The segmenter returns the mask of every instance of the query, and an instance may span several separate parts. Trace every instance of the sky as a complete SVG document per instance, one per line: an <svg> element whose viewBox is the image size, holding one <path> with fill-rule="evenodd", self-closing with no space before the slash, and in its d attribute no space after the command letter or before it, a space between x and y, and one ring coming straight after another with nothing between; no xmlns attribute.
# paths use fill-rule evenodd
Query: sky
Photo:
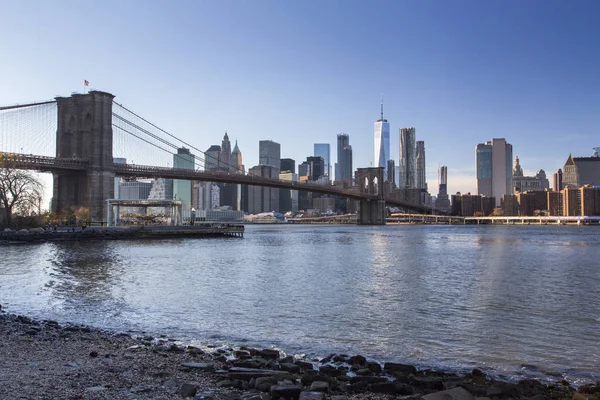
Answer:
<svg viewBox="0 0 600 400"><path fill-rule="evenodd" d="M384 116L390 124L391 157L399 161L399 128L416 127L416 139L425 141L427 177L430 193L437 194L437 172L440 165L448 166L448 192L476 192L475 167L475 145L496 138L507 138L527 175L543 168L549 176L564 165L568 155L591 156L592 148L600 145L600 2L594 0L558 1L551 0L507 1L445 0L343 1L332 0L278 1L257 0L175 1L0 0L0 105L49 99L83 89L83 79L90 81L90 88L114 93L116 101L201 150L220 143L226 129L233 143L237 140L247 169L258 164L258 140L273 140L281 144L281 156L301 162L313 153L313 143L331 143L332 165L336 159L336 135L348 133L353 150L354 168L371 166L374 155L374 123L380 116L380 97L384 96Z"/></svg>

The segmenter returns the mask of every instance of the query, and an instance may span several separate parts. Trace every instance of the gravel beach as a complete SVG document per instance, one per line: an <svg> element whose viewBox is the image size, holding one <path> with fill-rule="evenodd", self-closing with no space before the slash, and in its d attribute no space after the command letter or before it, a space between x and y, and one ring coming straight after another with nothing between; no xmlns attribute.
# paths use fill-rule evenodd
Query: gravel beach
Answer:
<svg viewBox="0 0 600 400"><path fill-rule="evenodd" d="M62 326L53 321L40 321L0 312L0 399L176 399L269 400L273 399L332 400L390 398L435 400L535 399L571 399L582 400L600 397L600 384L581 386L577 390L565 382L548 386L533 380L527 380L516 383L499 382L489 379L479 369L463 376L432 371L417 371L413 366L393 363L379 364L359 356L333 355L316 362L285 357L277 350L248 348L204 349L188 346L167 338L135 337L125 334L115 334L81 326Z"/></svg>

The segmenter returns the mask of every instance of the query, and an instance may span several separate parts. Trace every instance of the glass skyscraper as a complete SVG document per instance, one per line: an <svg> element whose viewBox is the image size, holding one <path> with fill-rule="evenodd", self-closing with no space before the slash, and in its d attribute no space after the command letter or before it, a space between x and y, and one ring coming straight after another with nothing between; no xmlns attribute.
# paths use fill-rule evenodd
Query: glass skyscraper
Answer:
<svg viewBox="0 0 600 400"><path fill-rule="evenodd" d="M387 176L387 162L390 158L390 132L389 123L383 117L383 99L381 105L381 114L380 119L375 122L374 127L374 167L384 167L384 176Z"/></svg>
<svg viewBox="0 0 600 400"><path fill-rule="evenodd" d="M478 194L488 197L495 197L495 206L499 206L503 195L508 194L512 194L512 145L506 142L505 138L495 138L490 141L476 145L477 188Z"/></svg>
<svg viewBox="0 0 600 400"><path fill-rule="evenodd" d="M324 174L331 180L331 175L330 152L330 144L326 143L314 143L314 156L323 158L324 162Z"/></svg>
<svg viewBox="0 0 600 400"><path fill-rule="evenodd" d="M399 163L400 171L398 183L398 187L402 189L407 188L416 188L416 145L415 141L416 137L416 131L414 127L409 128L400 128L400 158Z"/></svg>

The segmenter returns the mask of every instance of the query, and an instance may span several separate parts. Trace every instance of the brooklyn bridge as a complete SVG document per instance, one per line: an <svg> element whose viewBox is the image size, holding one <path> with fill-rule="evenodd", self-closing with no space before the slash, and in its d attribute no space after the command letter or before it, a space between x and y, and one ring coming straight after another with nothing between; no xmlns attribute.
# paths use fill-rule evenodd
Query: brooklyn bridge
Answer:
<svg viewBox="0 0 600 400"><path fill-rule="evenodd" d="M114 198L114 177L181 179L195 181L240 184L312 192L358 200L357 220L359 224L370 225L385 224L386 205L403 208L408 211L435 214L436 210L424 205L409 203L392 192L385 193L383 168L358 168L355 175L356 187L350 188L312 183L304 183L261 177L238 170L232 172L170 167L166 161L182 144L193 150L196 160L203 161L211 156L205 152L167 132L115 101L112 94L100 91L91 91L85 94L73 94L69 97L57 97L53 100L0 107L0 167L47 172L53 174L52 210L56 211L71 206L89 208L93 221L107 221L107 200ZM142 160L142 162L114 163L114 152L128 160ZM36 149L33 153L22 149Z"/></svg>

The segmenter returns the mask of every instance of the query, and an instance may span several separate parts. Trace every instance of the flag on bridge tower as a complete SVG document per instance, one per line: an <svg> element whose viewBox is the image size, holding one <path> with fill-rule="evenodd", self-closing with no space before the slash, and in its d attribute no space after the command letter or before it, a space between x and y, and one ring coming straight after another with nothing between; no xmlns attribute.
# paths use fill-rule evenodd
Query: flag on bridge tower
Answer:
<svg viewBox="0 0 600 400"><path fill-rule="evenodd" d="M89 86L89 81L88 80L84 80L84 84L85 86Z"/></svg>

